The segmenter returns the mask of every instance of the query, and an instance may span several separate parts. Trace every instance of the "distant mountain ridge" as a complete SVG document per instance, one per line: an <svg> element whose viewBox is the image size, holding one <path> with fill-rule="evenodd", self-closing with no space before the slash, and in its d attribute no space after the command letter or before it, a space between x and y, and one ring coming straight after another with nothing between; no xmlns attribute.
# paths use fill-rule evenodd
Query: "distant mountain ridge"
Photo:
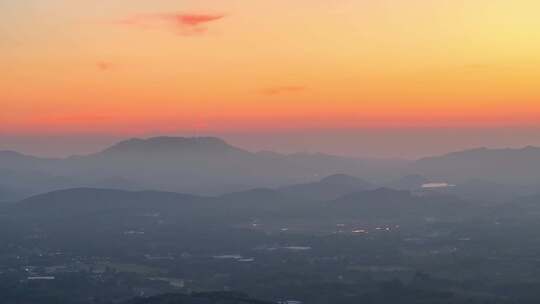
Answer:
<svg viewBox="0 0 540 304"><path fill-rule="evenodd" d="M22 195L29 195L61 189L82 187L115 188L129 190L144 190L148 189L201 194L219 194L261 187L274 187L307 182L318 176L327 176L337 172L367 178L382 176L405 164L396 161L390 162L348 158L322 154L304 154L254 153L231 145L221 139L213 137L155 137L146 139L131 139L122 141L94 154L57 159L38 158L12 152L0 152L0 184L8 188L27 189Z"/></svg>
<svg viewBox="0 0 540 304"><path fill-rule="evenodd" d="M411 171L440 180L446 180L454 183L463 182L470 180L484 180L492 182L496 182L514 184L532 184L537 183L540 179L540 147L527 146L519 149L496 149L480 148L450 153L444 155L425 158L419 160L413 163L410 169Z"/></svg>
<svg viewBox="0 0 540 304"><path fill-rule="evenodd" d="M201 194L221 194L257 188L275 188L284 193L302 198L312 199L316 197L320 200L331 199L352 192L372 189L374 184L385 185L392 188L416 191L425 181L446 182L459 185L467 185L466 192L474 194L476 185L471 188L471 180L484 189L490 189L480 185L493 184L540 185L540 148L530 146L520 149L494 149L480 148L420 159L412 162L388 160L347 158L319 153L309 154L302 153L286 154L271 152L251 152L231 145L221 139L213 137L156 137L145 139L131 139L120 142L94 154L57 159L49 159L30 156L11 151L0 151L0 182L4 198L12 199L60 189L84 187L109 188L128 190L154 190ZM509 189L508 194L515 193L515 190ZM325 176L333 177L316 181ZM395 176L403 176L399 181Z"/></svg>

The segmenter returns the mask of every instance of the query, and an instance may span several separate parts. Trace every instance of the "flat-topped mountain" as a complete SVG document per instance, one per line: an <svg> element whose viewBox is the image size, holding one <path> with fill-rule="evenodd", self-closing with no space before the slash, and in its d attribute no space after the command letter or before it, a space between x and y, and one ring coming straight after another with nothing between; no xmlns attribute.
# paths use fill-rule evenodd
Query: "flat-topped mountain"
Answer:
<svg viewBox="0 0 540 304"><path fill-rule="evenodd" d="M153 137L155 138L142 139L135 138L120 142L106 149L98 154L107 155L117 154L121 155L130 154L139 154L143 155L156 154L175 154L198 153L226 153L231 152L244 153L248 152L230 145L223 140L215 137L194 137L190 138L184 137Z"/></svg>

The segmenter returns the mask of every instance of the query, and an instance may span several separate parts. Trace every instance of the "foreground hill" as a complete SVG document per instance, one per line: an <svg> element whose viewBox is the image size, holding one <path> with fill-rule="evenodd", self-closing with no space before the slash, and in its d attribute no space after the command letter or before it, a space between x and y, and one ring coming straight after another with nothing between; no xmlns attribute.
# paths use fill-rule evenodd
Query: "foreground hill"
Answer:
<svg viewBox="0 0 540 304"><path fill-rule="evenodd" d="M70 221L85 218L88 222L109 220L114 225L127 218L136 221L154 214L165 222L182 222L188 225L204 225L210 222L214 224L233 224L259 219L265 219L271 221L280 221L288 219L301 219L310 220L346 218L375 219L440 217L469 216L473 205L448 195L415 195L408 191L383 188L350 193L333 200L315 200L301 199L283 193L277 190L265 189L257 189L214 197L207 197L168 192L148 191L132 191L86 188L78 188L52 192L32 197L4 208L3 212L20 220L55 222L59 220L68 220L63 225L79 223Z"/></svg>
<svg viewBox="0 0 540 304"><path fill-rule="evenodd" d="M208 293L180 294L169 294L146 298L135 299L122 303L125 304L271 304L275 302L270 302L252 299L242 293L226 292L206 292Z"/></svg>
<svg viewBox="0 0 540 304"><path fill-rule="evenodd" d="M486 275L518 264L507 280L511 285L522 279L524 270L536 281L535 261L529 258L538 248L537 234L538 213L528 207L520 210L511 205L512 215L507 211L490 213L450 196L436 193L414 193L383 188L352 193L330 201L310 201L291 198L277 190L261 188L214 197L205 197L166 192L78 188L46 193L0 208L0 237L5 243L0 252L4 271L0 279L4 301L8 303L118 303L142 295L170 294L165 296L132 299L128 304L186 303L190 304L239 303L264 303L242 295L228 293L206 294L172 294L203 290L241 290L258 299L297 299L305 303L498 303L492 300L503 289L497 276L486 284ZM499 294L527 294L531 284L521 283L524 289ZM473 296L486 294L486 290L490 293L480 301L469 301ZM498 254L488 263L477 262L494 253ZM480 286L471 290L470 274L477 274L473 286ZM384 282L393 278L405 278L406 283L396 280ZM529 200L533 206L537 197Z"/></svg>
<svg viewBox="0 0 540 304"><path fill-rule="evenodd" d="M10 206L12 211L26 216L49 217L68 217L99 213L116 212L122 211L126 213L135 213L141 210L151 210L155 211L166 210L177 208L187 209L203 205L211 200L186 194L168 192L148 191L128 191L105 189L82 188L55 191L35 196L28 198Z"/></svg>

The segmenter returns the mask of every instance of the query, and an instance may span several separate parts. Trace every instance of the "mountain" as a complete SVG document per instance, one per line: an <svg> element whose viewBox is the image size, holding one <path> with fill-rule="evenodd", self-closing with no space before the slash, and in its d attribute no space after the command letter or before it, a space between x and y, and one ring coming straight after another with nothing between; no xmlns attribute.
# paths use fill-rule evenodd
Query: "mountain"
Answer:
<svg viewBox="0 0 540 304"><path fill-rule="evenodd" d="M468 204L452 196L446 195L415 195L408 191L396 190L385 188L351 193L334 200L316 201L295 198L276 190L266 189L256 189L213 197L208 197L170 192L148 191L128 191L109 189L77 188L50 192L34 196L9 205L2 210L8 216L17 218L21 223L27 220L31 222L38 221L76 225L83 219L89 222L101 223L111 221L108 225L117 225L129 220L139 222L148 214L159 214L162 221L195 226L220 223L228 225L234 225L254 219L265 219L270 221L290 219L349 218L393 218L403 216L437 216L446 217L455 214L467 214Z"/></svg>
<svg viewBox="0 0 540 304"><path fill-rule="evenodd" d="M22 154L17 152L11 151L0 151L0 168L7 169L17 169L21 167L30 168L38 163L43 160L39 158Z"/></svg>
<svg viewBox="0 0 540 304"><path fill-rule="evenodd" d="M289 200L290 198L278 191L272 189L264 188L256 188L250 190L225 194L218 198L232 203L241 201L250 204L257 204L272 203L278 201Z"/></svg>
<svg viewBox="0 0 540 304"><path fill-rule="evenodd" d="M153 137L155 138L143 139L133 138L116 144L104 150L99 154L106 154L110 155L117 154L121 156L139 154L145 156L155 156L153 155L163 156L163 154L176 154L199 153L220 154L230 152L235 152L244 153L244 151L228 144L224 141L218 138L212 137L197 137L193 138L173 137Z"/></svg>
<svg viewBox="0 0 540 304"><path fill-rule="evenodd" d="M167 192L147 191L128 191L109 189L78 188L56 191L35 196L16 203L8 203L0 205L0 221L1 233L6 239L19 240L30 246L45 244L54 250L69 252L75 256L82 255L133 257L133 251L146 254L163 245L164 252L170 252L162 241L166 238L178 248L173 252L186 252L197 254L212 252L232 253L237 252L239 242L249 249L246 254L252 255L252 247L276 243L276 236L281 235L285 228L300 232L310 228L316 231L330 231L336 228L336 223L363 223L379 227L388 223L394 225L424 225L426 220L455 221L477 216L485 210L449 196L418 196L406 191L381 189L358 192L330 201L307 201L289 197L275 190L259 189L215 197L206 197ZM285 237L295 244L295 234Z"/></svg>
<svg viewBox="0 0 540 304"><path fill-rule="evenodd" d="M356 192L373 189L374 185L359 178L358 178L344 174L335 174L326 177L316 182L292 185L280 188L278 190L283 193L293 197L311 200L331 200L352 192Z"/></svg>
<svg viewBox="0 0 540 304"><path fill-rule="evenodd" d="M156 137L145 139L131 139L120 142L97 153L81 156L74 156L62 159L49 159L32 157L13 152L0 152L0 184L12 188L25 189L27 196L50 191L71 188L91 187L100 188L114 188L124 190L153 190L205 194L219 194L245 190L261 187L278 187L291 184L304 183L316 176L324 176L339 172L357 176L377 177L387 174L392 166L403 166L399 161L386 163L380 160L358 159L319 154L293 154L289 155L265 152L255 153L233 146L218 138L210 137Z"/></svg>
<svg viewBox="0 0 540 304"><path fill-rule="evenodd" d="M239 220L248 220L254 218L286 218L292 216L304 216L316 213L322 205L318 205L311 202L289 197L275 190L262 188L232 193L214 197L206 196L199 196L172 192L150 191L129 191L110 189L86 188L75 188L73 189L59 190L30 197L16 203L9 204L6 212L19 218L52 220L101 217L108 216L115 218L136 217L145 214L159 213L173 221L184 221L199 225L209 220L214 221L229 221L233 223Z"/></svg>
<svg viewBox="0 0 540 304"><path fill-rule="evenodd" d="M440 156L432 157L421 159L412 164L409 170L436 180L447 181L455 184L472 180L482 180L488 182L529 185L533 184L537 184L540 179L540 148L531 146L519 149L493 149L481 148L452 153Z"/></svg>
<svg viewBox="0 0 540 304"><path fill-rule="evenodd" d="M122 190L152 190L212 195L243 191L255 188L273 188L287 195L310 200L330 200L351 192L373 189L372 181L390 188L415 191L428 181L445 182L458 185L454 190L468 198L479 198L486 199L519 194L523 186L536 186L540 177L540 148L528 147L521 149L493 149L481 148L421 159L410 163L394 160L358 159L315 153L282 154L273 152L252 152L233 146L218 138L210 137L156 137L145 139L131 139L122 141L95 154L57 159L38 158L11 151L0 151L0 184L4 190L0 189L0 199L6 200L57 190L73 188L112 188ZM405 172L404 177L385 184L380 182L398 172ZM314 177L333 175L332 177L313 182ZM496 184L505 186L504 192Z"/></svg>
<svg viewBox="0 0 540 304"><path fill-rule="evenodd" d="M472 179L458 184L454 187L452 187L451 192L456 195L464 199L476 201L484 203L502 203L511 201L516 198L531 195L540 190L540 185L530 185L522 184L524 185L496 182L488 181L476 179Z"/></svg>
<svg viewBox="0 0 540 304"><path fill-rule="evenodd" d="M186 212L191 208L209 201L209 199L186 194L168 192L146 191L128 191L109 189L77 188L73 189L59 190L34 196L23 200L11 206L13 211L19 214L23 214L27 216L50 217L61 218L85 215L102 214L109 212L115 212L136 213L142 210L155 211L160 211L183 208Z"/></svg>

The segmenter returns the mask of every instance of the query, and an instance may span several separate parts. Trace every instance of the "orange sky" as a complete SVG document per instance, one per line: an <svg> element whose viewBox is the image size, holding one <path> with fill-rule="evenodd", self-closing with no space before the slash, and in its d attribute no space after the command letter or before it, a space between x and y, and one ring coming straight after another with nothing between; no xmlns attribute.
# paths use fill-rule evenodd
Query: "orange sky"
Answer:
<svg viewBox="0 0 540 304"><path fill-rule="evenodd" d="M184 0L6 0L0 2L0 105L0 132L6 134L56 134L97 133L134 135L152 132L225 131L229 132L374 128L495 127L524 127L540 125L540 2L536 0L271 0Z"/></svg>

